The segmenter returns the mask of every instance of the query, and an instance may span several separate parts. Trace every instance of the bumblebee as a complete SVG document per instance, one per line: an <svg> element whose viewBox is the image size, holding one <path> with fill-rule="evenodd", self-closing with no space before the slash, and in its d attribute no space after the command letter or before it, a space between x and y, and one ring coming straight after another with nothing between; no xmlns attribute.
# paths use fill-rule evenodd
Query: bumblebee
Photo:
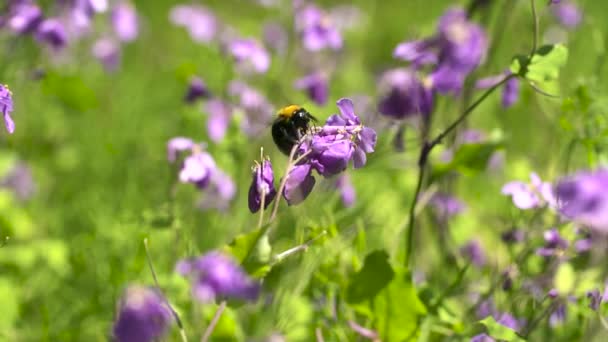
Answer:
<svg viewBox="0 0 608 342"><path fill-rule="evenodd" d="M279 110L277 114L278 116L274 121L272 127L272 136L275 143L281 152L287 155L289 155L294 145L298 143L302 137L306 134L309 129L309 124L318 120L302 107L295 105L290 105Z"/></svg>

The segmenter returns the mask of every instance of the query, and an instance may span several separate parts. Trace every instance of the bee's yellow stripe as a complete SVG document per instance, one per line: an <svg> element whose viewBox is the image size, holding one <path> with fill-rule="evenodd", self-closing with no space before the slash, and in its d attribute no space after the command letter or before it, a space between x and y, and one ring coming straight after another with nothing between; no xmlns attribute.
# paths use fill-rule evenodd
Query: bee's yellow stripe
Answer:
<svg viewBox="0 0 608 342"><path fill-rule="evenodd" d="M297 110L301 109L301 107L297 105L291 105L285 107L280 110L279 109L278 115L279 117L287 119L291 117Z"/></svg>

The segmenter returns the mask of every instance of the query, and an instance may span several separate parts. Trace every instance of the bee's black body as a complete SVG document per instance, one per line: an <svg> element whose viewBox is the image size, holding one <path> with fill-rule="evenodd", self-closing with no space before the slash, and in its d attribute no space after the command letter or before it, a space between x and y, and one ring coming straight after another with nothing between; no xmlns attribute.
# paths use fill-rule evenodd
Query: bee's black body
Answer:
<svg viewBox="0 0 608 342"><path fill-rule="evenodd" d="M313 116L302 107L291 105L280 110L277 117L272 126L272 133L273 139L280 151L287 155L289 155L293 147L306 133L309 127L311 121L315 122L316 120Z"/></svg>

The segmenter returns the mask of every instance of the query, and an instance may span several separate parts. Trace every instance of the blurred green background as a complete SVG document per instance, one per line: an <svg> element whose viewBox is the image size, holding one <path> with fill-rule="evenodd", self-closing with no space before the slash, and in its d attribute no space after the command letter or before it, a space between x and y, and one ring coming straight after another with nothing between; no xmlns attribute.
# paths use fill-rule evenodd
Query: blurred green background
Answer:
<svg viewBox="0 0 608 342"><path fill-rule="evenodd" d="M118 300L127 283L153 284L142 242L147 237L162 288L185 318L187 334L199 337L214 309L191 303L187 281L172 273L176 260L228 244L236 234L254 229L258 217L247 210L247 190L250 180L250 167L263 145L281 175L287 159L275 149L269 133L252 140L242 136L234 122L223 142L207 146L220 167L236 180L238 192L228 212L204 211L197 208L198 190L180 183L173 202L169 193L176 182L177 170L166 161L166 142L176 135L207 142L206 115L199 105L189 106L182 102L188 74L200 74L215 95L224 93L228 81L237 78L231 63L217 48L193 43L185 31L168 23L168 12L175 1L136 1L141 26L138 40L124 47L121 70L108 75L89 53L91 38L85 38L70 48L70 57L55 61L32 40L0 32L0 81L9 85L14 95L16 131L14 135L0 134L0 177L19 159L31 167L36 186L35 196L22 203L8 190L0 190L0 238L11 237L0 250L0 341L107 341ZM268 281L276 297L270 310L262 310L263 304L237 308L226 314L218 333L226 337L267 336L274 331L287 334L289 340L312 340L318 313L314 302L320 287L306 287L326 275L340 284L349 272L360 267L365 253L383 247L394 257L399 251L415 180L416 134L408 129L405 154L392 151L393 130L379 131L379 143L366 168L349 172L358 194L356 206L345 209L327 181L321 183L308 200L296 207L281 207L280 223L274 232L273 250L278 252L302 242L326 229L331 233L318 247L281 265ZM559 99L545 98L523 84L519 102L509 110L502 110L496 93L477 110L466 125L489 132L501 132L506 161L503 170L460 177L452 187L468 204L468 211L451 224L457 244L475 235L491 246L499 240L498 232L512 223L502 219L515 215L507 198L500 195L501 184L512 179L525 180L533 169L549 181L565 173L564 157L575 133L564 126L582 112L568 111L568 98L577 101L577 87L582 86L601 104L606 95L608 70L605 66L608 4L604 1L579 1L585 20L579 28L565 32L570 53L568 65L562 71ZM452 4L467 5L466 1L413 0L361 1L318 1L324 7L348 3L360 7L363 17L362 23L345 35L345 49L339 54L340 65L332 79L330 101L324 108L312 105L302 92L292 89L293 81L304 74L294 61L274 57L271 72L248 82L262 91L277 108L290 103L301 103L322 119L336 112L335 99L363 94L376 98L376 81L381 71L403 64L392 58L392 50L400 41L432 34L438 16ZM494 57L476 71L477 78L506 70L514 54L526 53L531 47L531 20L528 1L507 1L512 5L497 4L483 19L491 37L503 36L490 54ZM290 3L286 1L276 8L264 8L251 1L204 1L218 16L244 36L259 37L266 20L291 25ZM438 257L433 228L428 224L419 238L416 254L416 263L431 283L443 284L455 274ZM460 101L441 97L433 124L436 133L464 108ZM585 144L574 144L570 170L596 162ZM557 22L540 1L541 38ZM33 80L34 70L45 70L45 79ZM102 28L108 18L102 17L95 24Z"/></svg>

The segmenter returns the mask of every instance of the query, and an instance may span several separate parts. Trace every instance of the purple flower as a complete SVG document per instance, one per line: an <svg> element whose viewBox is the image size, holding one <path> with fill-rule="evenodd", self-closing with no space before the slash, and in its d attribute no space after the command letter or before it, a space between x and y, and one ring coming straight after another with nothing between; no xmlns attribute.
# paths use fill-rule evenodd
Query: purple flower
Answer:
<svg viewBox="0 0 608 342"><path fill-rule="evenodd" d="M537 249L536 254L547 257L558 255L562 253L569 245L568 241L562 238L559 233L554 227L552 229L545 231L543 236L544 236L545 243L544 247Z"/></svg>
<svg viewBox="0 0 608 342"><path fill-rule="evenodd" d="M564 2L552 7L554 15L560 23L567 28L576 28L581 23L582 19L582 14L580 10L574 3L570 2Z"/></svg>
<svg viewBox="0 0 608 342"><path fill-rule="evenodd" d="M501 103L503 108L507 108L511 107L515 103L516 103L519 97L519 78L513 77L508 80L503 86ZM476 88L481 89L487 89L493 87L511 74L510 71L506 71L506 72L502 74L481 79L476 82Z"/></svg>
<svg viewBox="0 0 608 342"><path fill-rule="evenodd" d="M240 81L232 81L229 85L229 93L233 96L238 97L238 108L243 112L244 116L242 123L241 128L248 136L255 136L267 129L269 124L271 121L274 110L274 106L270 104L265 96L255 89Z"/></svg>
<svg viewBox="0 0 608 342"><path fill-rule="evenodd" d="M50 18L41 22L37 29L36 34L37 39L42 42L45 43L55 50L58 51L62 49L67 45L68 37L66 29L64 25L60 20L54 18Z"/></svg>
<svg viewBox="0 0 608 342"><path fill-rule="evenodd" d="M188 88L187 92L184 99L188 103L192 103L201 98L206 98L210 96L209 90L204 82L201 78L196 76L192 76L189 81Z"/></svg>
<svg viewBox="0 0 608 342"><path fill-rule="evenodd" d="M395 119L403 119L417 115L429 116L433 108L433 96L432 91L423 84L418 78L414 72L404 68L399 68L386 71L381 77L379 89L382 94L378 104L378 111L385 116Z"/></svg>
<svg viewBox="0 0 608 342"><path fill-rule="evenodd" d="M192 281L192 291L195 298L202 302L209 302L219 298L228 298L254 301L258 298L260 290L259 284L250 278L231 257L216 251L211 251L200 257L193 259L181 260L176 266L176 271L182 275L191 277Z"/></svg>
<svg viewBox="0 0 608 342"><path fill-rule="evenodd" d="M470 341L471 342L495 342L495 340L486 334L484 333L483 333L472 337Z"/></svg>
<svg viewBox="0 0 608 342"><path fill-rule="evenodd" d="M227 210L236 193L236 186L232 178L221 170L217 168L213 170L209 184L205 190L203 197L198 203L198 207L202 209L215 209L223 211Z"/></svg>
<svg viewBox="0 0 608 342"><path fill-rule="evenodd" d="M40 8L36 4L25 2L15 4L11 9L7 23L8 28L18 34L23 34L33 32L41 22L43 17L43 14Z"/></svg>
<svg viewBox="0 0 608 342"><path fill-rule="evenodd" d="M232 107L227 103L218 99L212 99L205 104L205 108L208 114L207 127L207 132L210 139L214 142L220 142L224 137L232 116Z"/></svg>
<svg viewBox="0 0 608 342"><path fill-rule="evenodd" d="M24 201L30 198L34 193L36 188L31 170L24 162L18 162L5 174L3 178L0 178L0 188L6 188L11 190L19 200Z"/></svg>
<svg viewBox="0 0 608 342"><path fill-rule="evenodd" d="M525 233L523 230L519 229L511 229L513 230L506 231L501 234L501 238L505 243L510 244L521 242L525 239Z"/></svg>
<svg viewBox="0 0 608 342"><path fill-rule="evenodd" d="M134 41L137 37L139 32L137 12L133 6L126 2L119 2L113 9L111 15L111 22L117 38L123 42L129 42Z"/></svg>
<svg viewBox="0 0 608 342"><path fill-rule="evenodd" d="M520 181L513 181L505 184L501 190L502 194L507 195L512 197L512 200L515 206L523 210L536 208L546 204L553 206L555 202L553 191L550 184L541 180L536 173L530 174L531 182L527 184Z"/></svg>
<svg viewBox="0 0 608 342"><path fill-rule="evenodd" d="M356 198L356 194L355 189L349 176L345 173L337 177L336 186L340 193L340 196L344 207L351 207L354 205Z"/></svg>
<svg viewBox="0 0 608 342"><path fill-rule="evenodd" d="M308 5L297 12L297 18L295 19L296 27L296 31L300 34L304 48L314 52L328 48L334 50L338 50L342 48L342 36L332 22L330 16L315 5Z"/></svg>
<svg viewBox="0 0 608 342"><path fill-rule="evenodd" d="M274 184L274 175L271 163L269 159L263 159L261 163L262 164L256 163L252 169L253 178L249 189L248 202L250 211L254 213L260 210L262 203L262 197L264 204L264 210L273 201L277 193Z"/></svg>
<svg viewBox="0 0 608 342"><path fill-rule="evenodd" d="M569 219L576 221L584 225L602 232L608 232L608 193L604 190L608 188L608 170L598 170L589 172L580 172L559 182L556 188L557 205L560 213Z"/></svg>
<svg viewBox="0 0 608 342"><path fill-rule="evenodd" d="M288 172L283 195L289 205L296 205L300 203L305 199L306 199L312 190L315 184L315 179L312 175L312 167L309 163L295 166Z"/></svg>
<svg viewBox="0 0 608 342"><path fill-rule="evenodd" d="M464 10L457 8L452 8L445 12L441 18L438 25L440 50L439 63L448 65L452 68L466 74L470 72L480 63L486 52L487 48L487 39L483 30L480 26L469 21Z"/></svg>
<svg viewBox="0 0 608 342"><path fill-rule="evenodd" d="M597 311L598 310L600 305L605 299L602 295L598 289L594 289L594 290L587 292L587 297L589 300L589 306L593 311Z"/></svg>
<svg viewBox="0 0 608 342"><path fill-rule="evenodd" d="M201 43L208 43L214 39L218 31L219 23L214 15L211 11L204 7L196 5L177 5L172 8L169 15L170 20L174 25L186 28L193 41Z"/></svg>
<svg viewBox="0 0 608 342"><path fill-rule="evenodd" d="M273 22L265 24L263 28L263 40L266 46L270 49L281 55L285 54L287 50L288 46L288 35L286 31L281 24Z"/></svg>
<svg viewBox="0 0 608 342"><path fill-rule="evenodd" d="M585 238L583 239L577 240L574 245L576 252L580 253L584 253L589 251L592 249L593 245L593 240L590 238Z"/></svg>
<svg viewBox="0 0 608 342"><path fill-rule="evenodd" d="M176 137L169 140L167 144L167 158L169 162L175 162L178 153L184 151L193 149L195 145L194 141L188 138L182 137Z"/></svg>
<svg viewBox="0 0 608 342"><path fill-rule="evenodd" d="M551 314L549 318L549 323L551 327L555 327L561 325L565 322L566 318L566 305L564 304L559 304L556 308Z"/></svg>
<svg viewBox="0 0 608 342"><path fill-rule="evenodd" d="M438 57L433 49L436 44L436 40L432 39L427 40L420 40L404 42L397 45L393 52L393 57L399 59L406 61L411 62L413 67L417 68L423 65L434 64L438 63Z"/></svg>
<svg viewBox="0 0 608 342"><path fill-rule="evenodd" d="M482 246L478 240L475 239L470 241L460 248L460 253L466 258L474 265L480 267L484 266L486 263L486 256Z"/></svg>
<svg viewBox="0 0 608 342"><path fill-rule="evenodd" d="M459 199L455 197L448 194L442 193L436 193L431 199L430 203L433 207L436 213L440 218L447 219L462 212L466 209L466 205Z"/></svg>
<svg viewBox="0 0 608 342"><path fill-rule="evenodd" d="M508 313L503 313L495 320L500 324L515 331L518 331L523 327L524 323L518 320L512 315Z"/></svg>
<svg viewBox="0 0 608 342"><path fill-rule="evenodd" d="M120 46L117 42L110 38L101 38L95 42L92 48L92 55L96 58L101 62L104 67L106 71L115 71L118 67L120 63L121 53Z"/></svg>
<svg viewBox="0 0 608 342"><path fill-rule="evenodd" d="M0 84L0 112L2 112L5 124L7 130L11 135L15 129L15 125L13 120L10 114L13 110L13 104L12 93L7 85Z"/></svg>
<svg viewBox="0 0 608 342"><path fill-rule="evenodd" d="M179 180L183 183L192 183L201 189L205 188L209 183L216 168L215 162L209 153L202 151L197 151L184 159L184 163L179 173Z"/></svg>
<svg viewBox="0 0 608 342"><path fill-rule="evenodd" d="M167 330L172 320L172 314L170 309L161 294L150 288L138 286L130 286L126 291L121 301L116 320L113 327L113 335L117 342L152 342L161 338Z"/></svg>
<svg viewBox="0 0 608 342"><path fill-rule="evenodd" d="M325 105L327 101L329 94L329 86L328 81L326 76L321 73L314 73L299 79L295 81L294 86L297 89L305 90L312 101L321 106Z"/></svg>
<svg viewBox="0 0 608 342"><path fill-rule="evenodd" d="M228 51L235 60L238 65L247 71L252 70L258 73L265 73L270 68L271 58L269 54L261 44L254 39L235 39L228 43Z"/></svg>

